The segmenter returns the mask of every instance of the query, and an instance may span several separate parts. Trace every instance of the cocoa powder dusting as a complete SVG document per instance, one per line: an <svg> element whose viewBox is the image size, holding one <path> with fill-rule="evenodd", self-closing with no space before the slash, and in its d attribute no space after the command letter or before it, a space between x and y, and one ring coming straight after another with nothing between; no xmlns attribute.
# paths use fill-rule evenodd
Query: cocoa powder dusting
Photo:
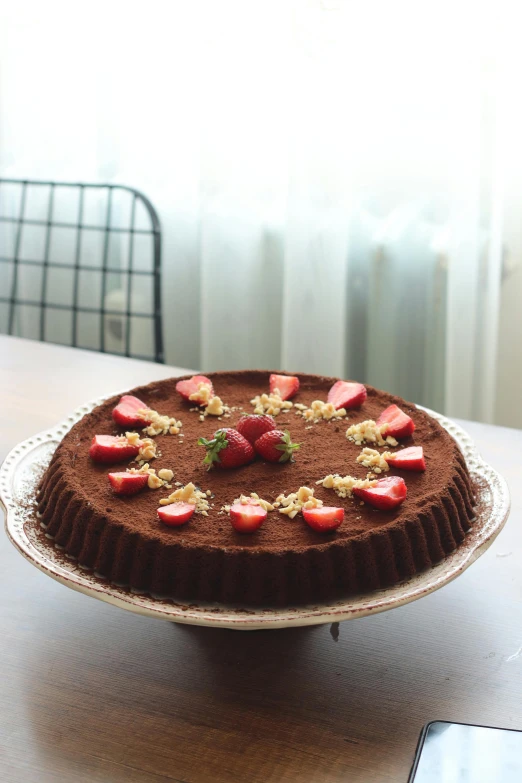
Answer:
<svg viewBox="0 0 522 783"><path fill-rule="evenodd" d="M343 585L357 589L391 583L435 562L458 543L459 526L448 523L445 517L459 516L464 530L470 528L471 508L469 481L458 446L440 425L419 409L399 398L367 386L368 398L360 409L350 410L346 419L333 422L321 421L312 426L292 409L282 412L276 419L278 429L289 430L293 441L302 444L292 464L270 464L258 459L250 465L230 470L215 468L209 471L203 466L204 449L196 444L199 437L210 438L217 428L234 426L241 415L254 411L249 399L268 390L269 371L209 373L215 392L227 406L236 407L230 418L207 417L201 422L193 404L183 401L174 388L179 378L158 382L130 391L149 407L182 421L183 438L173 435L155 437L161 456L152 463L157 472L163 468L174 470L173 482L191 483L212 493L208 517L196 513L186 525L176 528L165 527L156 517L160 499L168 496L172 489L147 490L128 498L113 495L107 477L108 472L126 469L128 462L110 466L93 464L87 453L94 434L122 434L110 415L119 398L113 398L83 418L62 441L42 484L42 507L53 528L64 530L63 535L86 553L96 548L89 542L80 543L82 510L87 510L96 536L107 538L107 570L111 572L111 556L122 559L124 550L140 541L140 557L164 544L178 551L195 549L220 598L228 598L220 584L214 552L242 557L249 551L261 565L264 557L272 557L270 568L274 570L273 555L323 552L333 546L338 554L346 543L351 560L361 553L361 562L340 560L327 568L343 572ZM362 449L346 439L345 432L349 425L368 419L376 419L389 404L395 403L413 418L416 428L412 436L401 441L400 446L423 445L427 468L425 474L392 469L385 475L401 475L409 488L406 501L395 511L379 511L354 499L343 499L314 482L331 473L365 478L369 470L355 461ZM254 534L246 535L234 532L227 515L219 510L241 495L255 492L262 498L273 502L278 495L296 491L302 485L311 486L325 505L344 507L346 520L337 531L324 535L312 531L299 514L293 521L276 510L269 513L264 525ZM300 374L300 389L293 401L308 406L316 399L325 400L329 389L336 379ZM278 588L277 602L286 602L286 588L309 598L311 587L308 573L301 575L294 561L298 581L290 587ZM58 496L74 500L76 521L71 521L72 530L58 522ZM257 593L252 585L252 602L277 600L266 586ZM145 562L138 586L154 583L151 564ZM373 550L368 550L366 542L382 531ZM467 506L453 486L458 478ZM408 541L419 539L418 551L412 553ZM324 590L338 578L327 573ZM435 523L435 508L443 509L440 523ZM274 582L285 583L284 572L274 576ZM182 583L183 568L175 575ZM375 567L378 558L384 565Z"/></svg>
<svg viewBox="0 0 522 783"><path fill-rule="evenodd" d="M68 480L87 501L103 515L109 506L111 519L131 530L169 542L175 538L189 544L276 550L283 548L298 550L304 547L324 545L333 539L349 538L373 529L393 524L399 519L412 519L448 485L458 447L446 432L423 412L395 397L368 387L368 398L360 409L351 410L341 425L321 421L312 427L291 409L276 418L278 428L289 430L294 441L302 444L294 463L278 465L260 461L232 470L214 468L209 472L203 464L205 450L196 444L199 437L210 438L217 428L234 425L243 413L252 413L250 398L268 389L268 372L211 373L215 391L228 406L243 406L227 420L209 416L201 423L198 413L189 411L195 404L184 402L175 390L176 378L136 389L131 392L156 410L182 420L183 439L172 435L155 437L161 457L151 463L157 472L162 468L173 469L175 481L185 484L191 481L203 490L212 490L211 506L208 517L194 515L189 524L179 528L166 528L157 519L160 498L168 496L168 490L147 490L128 499L114 496L106 477L109 472L126 469L126 462L114 466L96 465L87 454L94 434L119 434L123 432L112 420L111 412L119 398L115 398L96 409L73 428L59 448L63 466L69 463ZM374 419L393 401L415 420L416 428L413 436L402 440L400 446L423 445L427 467L425 474L392 469L385 475L402 475L409 490L405 502L395 511L385 512L361 505L357 499L341 499L334 492L315 485L315 481L330 473L365 478L369 470L355 461L362 449L345 438L346 427L369 418ZM338 531L325 537L311 530L299 515L293 521L276 511L270 513L262 528L254 535L241 535L233 530L226 514L218 514L222 506L230 503L241 494L255 493L271 502L280 494L296 491L301 485L314 486L316 495L326 504L345 508L345 521ZM292 401L308 405L315 399L325 399L334 380L300 374L300 391Z"/></svg>

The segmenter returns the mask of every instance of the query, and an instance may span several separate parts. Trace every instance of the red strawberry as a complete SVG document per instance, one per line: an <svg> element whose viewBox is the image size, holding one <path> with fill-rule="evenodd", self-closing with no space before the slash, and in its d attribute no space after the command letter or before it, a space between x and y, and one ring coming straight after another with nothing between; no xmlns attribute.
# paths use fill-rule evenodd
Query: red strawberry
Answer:
<svg viewBox="0 0 522 783"><path fill-rule="evenodd" d="M199 384L203 383L210 386L210 397L214 396L214 392L212 383L206 376L196 375L188 379L177 382L176 387L177 392L181 395L183 399L188 400L193 394L197 394ZM206 400L202 398L195 398L190 401L201 404L206 402Z"/></svg>
<svg viewBox="0 0 522 783"><path fill-rule="evenodd" d="M148 479L148 474L132 473L126 471L122 472L109 473L108 477L113 489L114 493L120 495L134 495L146 486Z"/></svg>
<svg viewBox="0 0 522 783"><path fill-rule="evenodd" d="M252 414L242 416L237 423L236 429L252 444L266 432L276 429L276 423L273 417L267 414Z"/></svg>
<svg viewBox="0 0 522 783"><path fill-rule="evenodd" d="M387 428L383 433L384 437L388 436L392 436L396 438L401 438L412 434L415 428L413 420L396 405L392 404L381 413L376 423L379 426L386 424Z"/></svg>
<svg viewBox="0 0 522 783"><path fill-rule="evenodd" d="M314 508L303 508L302 512L305 520L311 528L318 532L328 532L337 529L342 523L344 519L344 508L323 506Z"/></svg>
<svg viewBox="0 0 522 783"><path fill-rule="evenodd" d="M344 381L340 380L333 385L328 393L327 402L333 404L336 410L343 408L347 409L361 406L366 399L367 395L366 389L364 385L360 383Z"/></svg>
<svg viewBox="0 0 522 783"><path fill-rule="evenodd" d="M267 511L259 505L236 503L230 507L230 514L231 524L237 532L245 533L249 533L253 532L259 528L267 517Z"/></svg>
<svg viewBox="0 0 522 783"><path fill-rule="evenodd" d="M136 397L129 395L123 395L118 404L112 411L112 417L117 424L123 427L131 427L143 425L150 423L146 415L138 416L138 410L148 410L148 406Z"/></svg>
<svg viewBox="0 0 522 783"><path fill-rule="evenodd" d="M385 478L379 479L376 485L366 489L354 487L352 491L354 495L378 509L385 510L393 509L403 502L407 494L407 488L403 478L396 476L391 476Z"/></svg>
<svg viewBox="0 0 522 783"><path fill-rule="evenodd" d="M89 454L93 461L110 464L128 460L136 456L139 451L140 445L131 445L125 438L107 435L96 435L93 439L89 450Z"/></svg>
<svg viewBox="0 0 522 783"><path fill-rule="evenodd" d="M293 452L300 448L300 444L296 444L292 443L289 432L275 429L264 434L255 442L254 447L257 453L266 461L284 463L289 461L293 461Z"/></svg>
<svg viewBox="0 0 522 783"><path fill-rule="evenodd" d="M396 468L413 471L426 471L426 465L423 453L423 447L419 446L402 449L402 450L394 453L390 456L385 457L386 461L391 465Z"/></svg>
<svg viewBox="0 0 522 783"><path fill-rule="evenodd" d="M298 392L300 384L298 377L285 375L271 374L270 376L269 383L270 393L272 393L278 388L282 400L289 400Z"/></svg>
<svg viewBox="0 0 522 783"><path fill-rule="evenodd" d="M165 506L163 506L157 510L158 515L161 521L168 526L180 526L189 520L193 515L195 511L195 505L193 504L182 502L175 502Z"/></svg>
<svg viewBox="0 0 522 783"><path fill-rule="evenodd" d="M254 448L245 437L234 429L230 428L222 428L215 432L212 439L208 440L202 437L198 441L198 445L202 445L206 448L207 452L203 463L208 465L209 471L214 463L224 468L232 468L241 466L250 463L255 457Z"/></svg>

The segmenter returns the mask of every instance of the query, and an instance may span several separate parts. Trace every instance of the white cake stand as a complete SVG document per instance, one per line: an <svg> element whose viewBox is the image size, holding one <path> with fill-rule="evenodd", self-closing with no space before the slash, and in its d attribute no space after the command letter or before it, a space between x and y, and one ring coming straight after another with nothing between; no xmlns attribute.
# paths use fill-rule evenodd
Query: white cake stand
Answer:
<svg viewBox="0 0 522 783"><path fill-rule="evenodd" d="M58 426L23 441L9 453L0 469L0 498L5 508L5 524L8 537L23 556L44 573L68 587L121 608L140 614L180 623L244 630L301 626L343 621L381 612L412 602L442 587L457 577L486 551L503 527L509 514L510 500L506 482L493 468L483 461L470 437L454 422L426 408L421 408L440 423L460 446L477 489L478 513L473 526L458 549L434 567L392 587L331 602L322 602L311 605L280 608L245 607L197 602L188 604L160 597L137 593L111 583L68 558L46 535L37 518L35 496L39 481L61 439L80 418L105 400L99 399L79 408Z"/></svg>

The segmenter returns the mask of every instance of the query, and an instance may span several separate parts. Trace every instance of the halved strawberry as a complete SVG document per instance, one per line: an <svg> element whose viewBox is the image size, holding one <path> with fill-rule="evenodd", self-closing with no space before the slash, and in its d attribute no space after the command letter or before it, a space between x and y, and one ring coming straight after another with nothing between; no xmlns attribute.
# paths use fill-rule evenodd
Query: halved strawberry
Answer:
<svg viewBox="0 0 522 783"><path fill-rule="evenodd" d="M308 525L317 532L328 532L337 529L342 523L344 519L344 508L323 506L309 509L305 508L302 509L303 516Z"/></svg>
<svg viewBox="0 0 522 783"><path fill-rule="evenodd" d="M385 456L386 462L396 468L413 471L426 471L426 465L422 446L415 446L403 449L394 453L390 456Z"/></svg>
<svg viewBox="0 0 522 783"><path fill-rule="evenodd" d="M126 439L120 436L100 435L95 435L91 443L89 451L89 456L96 462L111 464L132 459L138 454L140 448L140 444L134 445L130 444Z"/></svg>
<svg viewBox="0 0 522 783"><path fill-rule="evenodd" d="M300 384L298 377L285 375L271 374L270 376L269 383L270 393L272 393L278 388L282 400L289 400L298 392Z"/></svg>
<svg viewBox="0 0 522 783"><path fill-rule="evenodd" d="M235 428L252 444L266 432L276 429L276 423L273 417L267 414L252 414L242 416L238 421Z"/></svg>
<svg viewBox="0 0 522 783"><path fill-rule="evenodd" d="M112 411L112 417L117 424L123 427L132 427L149 424L150 422L146 415L138 416L138 410L148 410L148 406L139 399L131 395L123 395L118 404Z"/></svg>
<svg viewBox="0 0 522 783"><path fill-rule="evenodd" d="M366 399L367 395L366 389L363 384L355 382L349 382L340 380L335 383L328 392L327 402L333 404L336 410L343 408L347 409L361 406Z"/></svg>
<svg viewBox="0 0 522 783"><path fill-rule="evenodd" d="M195 505L193 504L182 502L180 501L161 507L157 510L158 516L163 523L169 526L179 526L187 522L193 515L195 511Z"/></svg>
<svg viewBox="0 0 522 783"><path fill-rule="evenodd" d="M131 473L127 471L122 472L108 473L108 478L115 494L122 495L132 495L137 493L147 485L148 475L139 473Z"/></svg>
<svg viewBox="0 0 522 783"><path fill-rule="evenodd" d="M183 399L188 400L193 395L198 393L199 384L206 384L210 386L210 397L214 396L214 392L212 382L206 376L196 375L188 379L177 382L176 387L177 392L181 395ZM196 397L189 401L199 404L205 403L207 402L206 398L198 398Z"/></svg>
<svg viewBox="0 0 522 783"><path fill-rule="evenodd" d="M264 434L255 442L254 447L257 452L265 461L283 463L293 461L293 453L300 448L300 444L292 443L289 432L275 429Z"/></svg>
<svg viewBox="0 0 522 783"><path fill-rule="evenodd" d="M392 404L381 413L376 423L378 426L387 425L386 429L383 433L384 437L388 436L392 436L396 438L401 438L412 434L415 428L415 425L412 419L396 405Z"/></svg>
<svg viewBox="0 0 522 783"><path fill-rule="evenodd" d="M231 524L237 532L245 533L249 533L253 532L259 528L267 517L267 511L259 505L236 503L230 507L230 514Z"/></svg>
<svg viewBox="0 0 522 783"><path fill-rule="evenodd" d="M375 486L366 489L353 487L352 493L377 509L386 510L393 509L403 502L407 494L407 488L403 478L396 476L391 476L379 480Z"/></svg>
<svg viewBox="0 0 522 783"><path fill-rule="evenodd" d="M234 429L230 428L222 428L215 432L212 439L208 440L202 437L198 439L198 445L202 445L206 448L207 452L203 462L208 465L209 470L215 464L225 468L235 468L252 462L255 457L255 452L253 447L245 437Z"/></svg>

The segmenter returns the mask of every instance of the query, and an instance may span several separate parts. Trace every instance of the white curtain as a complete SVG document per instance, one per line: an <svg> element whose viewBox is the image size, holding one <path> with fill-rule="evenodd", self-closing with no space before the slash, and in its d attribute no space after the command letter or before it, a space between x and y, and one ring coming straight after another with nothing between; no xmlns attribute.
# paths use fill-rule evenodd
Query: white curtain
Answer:
<svg viewBox="0 0 522 783"><path fill-rule="evenodd" d="M520 246L517 213L518 185L522 184L517 87L520 64L515 47L516 19L497 3L480 8L472 4L368 3L327 0L254 1L204 0L137 3L108 2L87 4L19 2L4 10L0 33L0 176L127 183L144 191L158 209L163 229L163 301L167 362L207 370L256 366L316 372L360 379L457 416L522 425L516 389L522 381L517 284L522 289L517 258Z"/></svg>

